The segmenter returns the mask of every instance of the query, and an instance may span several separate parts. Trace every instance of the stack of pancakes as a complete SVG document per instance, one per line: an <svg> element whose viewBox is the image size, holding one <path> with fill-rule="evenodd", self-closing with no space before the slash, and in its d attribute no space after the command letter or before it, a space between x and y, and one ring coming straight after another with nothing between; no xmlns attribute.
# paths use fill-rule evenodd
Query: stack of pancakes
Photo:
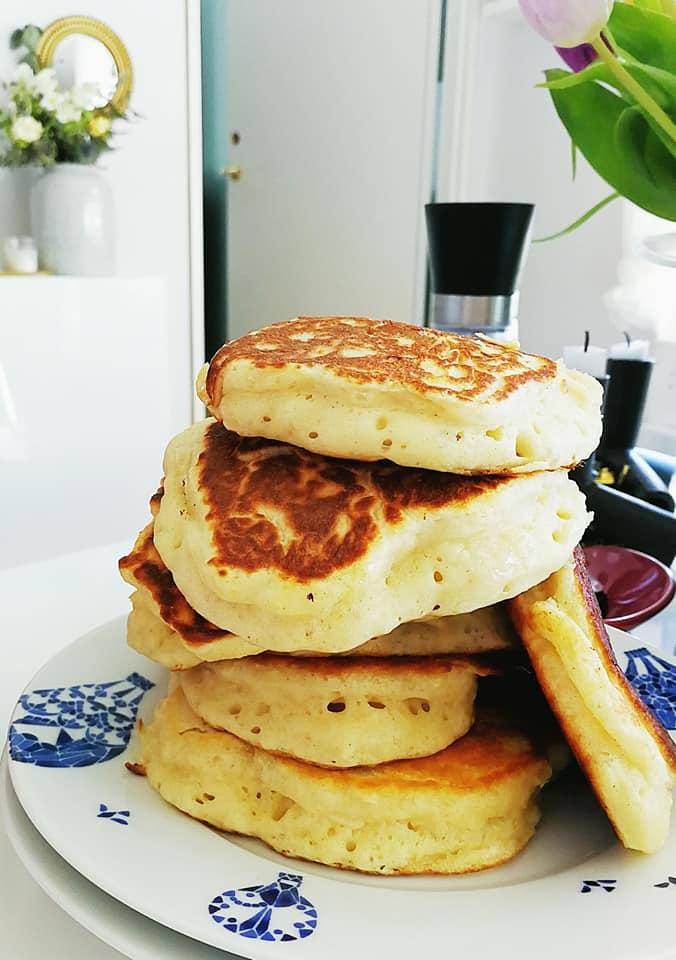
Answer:
<svg viewBox="0 0 676 960"><path fill-rule="evenodd" d="M584 499L565 471L592 451L600 434L600 387L586 375L487 339L458 337L389 321L328 317L300 318L257 331L222 347L199 378L198 391L214 417L186 429L167 446L162 487L150 502L153 518L119 568L134 590L128 628L129 644L173 671L169 694L140 736L140 768L163 797L187 813L222 829L259 837L282 853L342 867L380 873L465 872L504 862L524 847L536 827L538 791L550 777L555 735L537 707L525 712L519 695L475 698L497 672L509 692L511 662L525 643L544 691L626 845L653 850L667 834L674 761L672 743L631 694L612 657L577 546L588 521ZM651 817L623 813L637 793L652 803Z"/></svg>

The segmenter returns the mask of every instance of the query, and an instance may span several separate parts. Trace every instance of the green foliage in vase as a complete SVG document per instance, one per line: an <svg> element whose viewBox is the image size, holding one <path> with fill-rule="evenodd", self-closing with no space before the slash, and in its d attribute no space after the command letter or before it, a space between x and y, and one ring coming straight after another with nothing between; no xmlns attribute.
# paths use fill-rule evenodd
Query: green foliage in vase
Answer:
<svg viewBox="0 0 676 960"><path fill-rule="evenodd" d="M101 99L97 84L85 83L63 90L52 68L38 69L35 49L41 34L39 28L29 25L12 33L9 44L14 50L23 48L26 52L10 80L2 85L2 95L0 99L0 166L11 167L30 165L44 167L63 162L94 164L105 151L110 150L114 122L124 117L109 105L102 109L95 106Z"/></svg>
<svg viewBox="0 0 676 960"><path fill-rule="evenodd" d="M573 70L553 69L545 70L546 82L541 85L549 91L557 114L570 136L574 153L577 149L613 190L607 198L556 236L573 230L609 201L621 196L653 214L676 222L676 4L671 0L620 0L608 3L609 18L601 30L586 37L584 44L574 47L564 43L559 52ZM534 24L534 12L550 0L520 0L529 21ZM568 0L560 0L560 7L565 8Z"/></svg>

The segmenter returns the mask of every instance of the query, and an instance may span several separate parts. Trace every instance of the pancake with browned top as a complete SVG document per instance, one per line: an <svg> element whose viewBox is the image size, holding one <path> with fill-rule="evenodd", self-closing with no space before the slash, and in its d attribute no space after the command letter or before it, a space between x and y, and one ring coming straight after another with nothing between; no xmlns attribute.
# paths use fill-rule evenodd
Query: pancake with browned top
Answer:
<svg viewBox="0 0 676 960"><path fill-rule="evenodd" d="M548 579L510 602L509 606L513 621L528 651L541 686L571 746L624 846L650 853L660 848L668 836L676 762L676 747L655 716L644 705L616 663L581 552L578 547L572 560Z"/></svg>
<svg viewBox="0 0 676 960"><path fill-rule="evenodd" d="M155 522L154 543L182 596L204 619L258 647L278 651L338 652L352 649L411 620L470 612L519 594L561 566L586 527L588 519L582 494L561 470L513 477L462 477L436 472L401 468L385 461L370 464L326 458L276 441L238 436L211 419L190 427L170 442L165 455L164 492Z"/></svg>
<svg viewBox="0 0 676 960"><path fill-rule="evenodd" d="M218 642L224 643L238 649L229 651L231 656L253 655L261 651L250 644L244 644L231 634L217 627L193 610L177 588L170 572L164 564L154 545L153 538L154 523L150 523L140 533L131 552L119 560L119 568L122 576L127 582L150 595L162 620L184 639L188 648L195 649ZM243 645L246 652L239 652Z"/></svg>
<svg viewBox="0 0 676 960"><path fill-rule="evenodd" d="M540 787L547 781L552 771L543 753L505 717L479 721L465 737L431 757L342 770L329 770L257 748L224 731L214 730L191 710L181 690L175 690L158 707L151 725L142 728L138 769L145 771L152 786L169 802L191 816L226 831L258 837L283 854L345 868L381 874L458 873L479 870L506 861L519 852L531 837L540 815L535 801Z"/></svg>
<svg viewBox="0 0 676 960"><path fill-rule="evenodd" d="M209 622L190 606L180 592L153 544L153 522L139 534L131 552L119 561L120 574L135 590L131 597L132 607L128 623L128 642L134 649L174 670L188 669L203 661L218 661L260 654L262 649ZM500 604L469 613L403 624L386 636L372 638L349 653L375 657L459 654L475 654L511 648L515 642L514 632L504 607ZM317 656L312 651L292 651L295 656Z"/></svg>
<svg viewBox="0 0 676 960"><path fill-rule="evenodd" d="M211 726L228 731L256 746L330 768L377 764L392 760L426 756L440 751L468 732L472 723L478 678L495 672L489 660L472 657L346 657L304 658L265 654L258 657L204 664L181 673L180 685L192 709Z"/></svg>
<svg viewBox="0 0 676 960"><path fill-rule="evenodd" d="M325 455L369 461L386 458L401 465L467 474L498 473L512 474L570 466L590 455L600 437L601 388L593 378L548 359L520 352L515 346L479 337L460 336L396 322L358 317L301 317L257 330L223 346L198 378L198 393L212 413L238 434L278 439Z"/></svg>

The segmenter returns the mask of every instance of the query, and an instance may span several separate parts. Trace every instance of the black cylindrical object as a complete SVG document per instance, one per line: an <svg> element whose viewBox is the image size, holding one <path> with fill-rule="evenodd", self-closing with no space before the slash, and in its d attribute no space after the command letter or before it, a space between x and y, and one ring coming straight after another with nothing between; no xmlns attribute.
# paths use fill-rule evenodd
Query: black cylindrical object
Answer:
<svg viewBox="0 0 676 960"><path fill-rule="evenodd" d="M609 380L605 399L603 432L597 452L597 463L608 468L614 476L614 488L669 512L674 511L674 500L661 476L634 449L640 429L652 370L653 360L609 358L607 365Z"/></svg>
<svg viewBox="0 0 676 960"><path fill-rule="evenodd" d="M676 471L676 457L659 451L655 451L642 448L637 448L635 451L655 472L668 488Z"/></svg>
<svg viewBox="0 0 676 960"><path fill-rule="evenodd" d="M664 482L657 472L633 449L628 450L606 450L603 454L603 465L609 468L614 474L616 478L614 488L629 495L640 499L662 509L674 513L674 500Z"/></svg>
<svg viewBox="0 0 676 960"><path fill-rule="evenodd" d="M467 333L480 332L507 339L517 336L518 284L527 249L534 205L525 203L469 203L432 203L425 206L431 274L431 324L438 329Z"/></svg>
<svg viewBox="0 0 676 960"><path fill-rule="evenodd" d="M607 486L594 484L586 490L588 508L594 513L593 529L595 535L594 540L632 548L649 554L668 566L672 564L676 555L676 518L673 514Z"/></svg>
<svg viewBox="0 0 676 960"><path fill-rule="evenodd" d="M640 428L654 360L622 359L610 358L607 363L609 378L605 401L603 431L598 451L609 450L624 450L633 448L636 444Z"/></svg>

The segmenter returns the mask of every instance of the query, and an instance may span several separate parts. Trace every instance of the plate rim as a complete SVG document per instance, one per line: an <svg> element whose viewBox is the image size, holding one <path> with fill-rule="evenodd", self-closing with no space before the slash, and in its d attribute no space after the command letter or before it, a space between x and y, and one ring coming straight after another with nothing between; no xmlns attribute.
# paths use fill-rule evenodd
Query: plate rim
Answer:
<svg viewBox="0 0 676 960"><path fill-rule="evenodd" d="M45 895L76 924L86 930L104 944L133 960L180 960L185 956L184 951L187 946L196 960L247 960L236 955L193 939L147 917L107 893L76 870L44 839L24 810L14 790L10 776L8 755L6 745L0 753L0 819L12 849L21 865ZM136 936L137 927L153 930L153 935L165 941L156 948L146 943L141 944ZM112 905L116 915L115 923L104 923L102 905L109 910ZM63 881L65 877L81 886L82 899ZM83 903L85 896L96 901L95 905ZM176 952L170 945L175 942Z"/></svg>

